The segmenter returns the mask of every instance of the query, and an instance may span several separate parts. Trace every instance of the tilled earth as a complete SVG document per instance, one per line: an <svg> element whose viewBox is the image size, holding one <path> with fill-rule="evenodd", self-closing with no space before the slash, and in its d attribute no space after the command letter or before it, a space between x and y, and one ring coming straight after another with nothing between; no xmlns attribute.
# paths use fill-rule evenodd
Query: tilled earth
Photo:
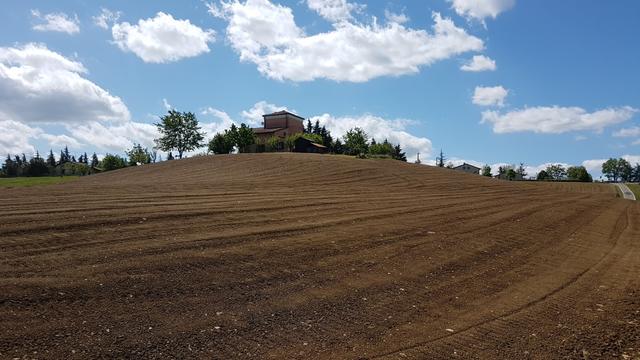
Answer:
<svg viewBox="0 0 640 360"><path fill-rule="evenodd" d="M601 358L640 359L640 205L617 198L613 186L592 184L512 183L441 169L387 160L360 160L346 157L296 154L250 154L194 158L120 170L60 185L0 190L0 358L335 358L424 358L500 358L523 359Z"/></svg>

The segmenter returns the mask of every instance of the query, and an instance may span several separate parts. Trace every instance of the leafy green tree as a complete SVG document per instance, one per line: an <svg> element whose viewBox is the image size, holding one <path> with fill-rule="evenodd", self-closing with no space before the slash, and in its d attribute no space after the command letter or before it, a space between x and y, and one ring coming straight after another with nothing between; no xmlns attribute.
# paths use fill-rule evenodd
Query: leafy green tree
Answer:
<svg viewBox="0 0 640 360"><path fill-rule="evenodd" d="M508 168L506 171L505 175L507 180L511 181L515 180L517 176L517 172L512 168Z"/></svg>
<svg viewBox="0 0 640 360"><path fill-rule="evenodd" d="M149 152L147 148L143 148L140 144L135 144L128 152L127 150L127 154L129 161L129 166L134 166L138 164L147 164L151 162L151 157Z"/></svg>
<svg viewBox="0 0 640 360"><path fill-rule="evenodd" d="M551 177L549 175L545 170L541 170L537 175L536 179L539 181L546 181L551 180Z"/></svg>
<svg viewBox="0 0 640 360"><path fill-rule="evenodd" d="M155 141L159 149L164 151L177 150L179 159L182 159L183 153L187 151L191 151L203 146L204 134L198 125L198 121L194 114L190 112L181 112L174 110L169 110L167 115L160 117L160 122L156 124L158 130L162 136Z"/></svg>
<svg viewBox="0 0 640 360"><path fill-rule="evenodd" d="M632 180L629 181L636 182L640 182L640 164L638 163L637 162L634 168L633 167L632 176Z"/></svg>
<svg viewBox="0 0 640 360"><path fill-rule="evenodd" d="M215 154L229 154L233 149L234 145L233 141L229 135L227 130L225 130L225 133L216 133L210 141L208 145L208 151Z"/></svg>
<svg viewBox="0 0 640 360"><path fill-rule="evenodd" d="M253 131L250 127L243 123L240 127L237 132L237 140L236 144L240 153L247 152L249 146L255 144L255 135Z"/></svg>
<svg viewBox="0 0 640 360"><path fill-rule="evenodd" d="M364 130L358 127L349 130L343 137L344 143L345 153L349 155L359 155L368 153L368 136Z"/></svg>
<svg viewBox="0 0 640 360"><path fill-rule="evenodd" d="M552 164L547 166L545 170L548 175L550 179L558 181L563 179L566 175L566 169L560 164Z"/></svg>
<svg viewBox="0 0 640 360"><path fill-rule="evenodd" d="M492 177L491 167L490 166L485 164L482 168L482 173L481 171L482 176L491 177Z"/></svg>
<svg viewBox="0 0 640 360"><path fill-rule="evenodd" d="M117 155L110 154L106 154L105 156L100 163L102 170L107 171L118 169L126 167L126 163L125 159Z"/></svg>
<svg viewBox="0 0 640 360"><path fill-rule="evenodd" d="M269 152L274 152L278 150L280 146L281 140L278 136L272 136L266 140L266 151Z"/></svg>
<svg viewBox="0 0 640 360"><path fill-rule="evenodd" d="M592 182L592 178L590 174L589 174L584 166L572 166L568 168L567 169L566 173L569 180L585 182Z"/></svg>
<svg viewBox="0 0 640 360"><path fill-rule="evenodd" d="M602 173L607 177L608 181L618 182L619 181L628 181L631 177L632 172L633 170L631 166L628 161L622 158L614 159L616 158L609 158L602 166Z"/></svg>

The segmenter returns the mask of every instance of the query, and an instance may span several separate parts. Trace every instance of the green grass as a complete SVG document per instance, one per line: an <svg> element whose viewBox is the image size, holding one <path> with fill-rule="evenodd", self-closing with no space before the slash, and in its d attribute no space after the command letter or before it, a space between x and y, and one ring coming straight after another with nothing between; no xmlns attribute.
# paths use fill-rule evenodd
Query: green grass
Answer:
<svg viewBox="0 0 640 360"><path fill-rule="evenodd" d="M629 183L625 184L628 186L631 191L635 194L636 200L640 200L640 184L636 184Z"/></svg>
<svg viewBox="0 0 640 360"><path fill-rule="evenodd" d="M77 180L79 176L66 176L62 177L58 176L51 176L49 177L28 177L6 178L0 178L0 188L5 187L21 187L40 186L49 185L67 182Z"/></svg>

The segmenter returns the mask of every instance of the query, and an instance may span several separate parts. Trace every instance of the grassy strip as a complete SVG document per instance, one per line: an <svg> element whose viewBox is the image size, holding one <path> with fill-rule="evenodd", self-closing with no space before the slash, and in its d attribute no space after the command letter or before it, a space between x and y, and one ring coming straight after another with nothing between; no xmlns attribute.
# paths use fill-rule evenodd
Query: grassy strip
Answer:
<svg viewBox="0 0 640 360"><path fill-rule="evenodd" d="M27 187L34 186L49 185L67 182L77 180L79 176L52 176L50 177L27 177L5 178L0 178L0 187Z"/></svg>
<svg viewBox="0 0 640 360"><path fill-rule="evenodd" d="M640 202L640 184L636 184L628 183L626 185L628 186L631 191L635 194L636 200L639 200Z"/></svg>

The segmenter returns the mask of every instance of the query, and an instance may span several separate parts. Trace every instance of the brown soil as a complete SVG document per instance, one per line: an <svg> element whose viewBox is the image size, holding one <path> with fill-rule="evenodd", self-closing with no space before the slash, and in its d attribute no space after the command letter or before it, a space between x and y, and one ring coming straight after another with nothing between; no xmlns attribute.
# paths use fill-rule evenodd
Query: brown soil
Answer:
<svg viewBox="0 0 640 360"><path fill-rule="evenodd" d="M361 160L338 156L290 154L259 154L203 157L120 170L60 185L0 190L0 358L390 358L500 358L523 359L602 358L640 358L640 203L618 199L612 186L588 184L513 183L389 160Z"/></svg>

